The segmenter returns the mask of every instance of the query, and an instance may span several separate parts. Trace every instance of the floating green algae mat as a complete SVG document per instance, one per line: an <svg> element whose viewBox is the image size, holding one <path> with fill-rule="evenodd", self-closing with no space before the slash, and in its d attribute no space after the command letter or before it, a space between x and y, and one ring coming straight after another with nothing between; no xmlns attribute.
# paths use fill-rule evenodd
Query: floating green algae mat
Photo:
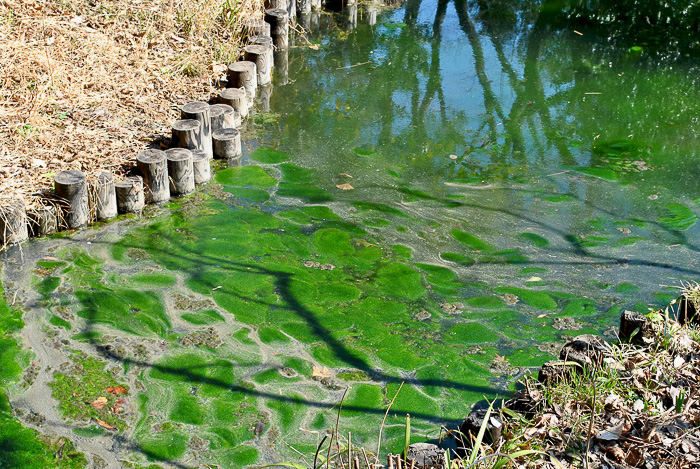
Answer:
<svg viewBox="0 0 700 469"><path fill-rule="evenodd" d="M335 424L341 398L340 432L373 450L385 409L397 395L383 431L382 451L401 452L406 412L411 414L414 441L437 440L441 424L453 428L478 401L505 396L519 376L557 354L552 345L584 332L611 335L621 310L662 306L672 295L661 286L699 278L697 204L700 182L685 175L698 164L696 133L691 119L700 96L692 79L698 72L682 58L668 63L648 45L630 56L631 43L610 48L632 33L596 24L595 15L573 25L585 35L573 37L567 16L539 16L536 6L508 5L505 17L482 14L477 4L466 18L452 9L435 19L436 2L425 1L414 11L390 10L373 26L340 16L329 31L331 16L309 23L309 37L320 47L290 49L289 83L275 87L268 114L253 116L242 166L222 169L200 194L146 210L143 220L128 220L24 248L28 266L4 262L4 274L23 289L17 296L32 327L60 361L47 365L20 348L18 335L25 331L17 309L0 318L0 382L27 422L31 415L22 401L35 373L47 373L61 403L56 418L79 448L108 447L129 467L194 464L235 468L298 460L299 452L313 455L320 434ZM12 458L16 467L48 467L57 441L41 443L1 402L2 431L27 440ZM123 384L129 395L97 395L71 403L68 389L84 392L92 385L105 389ZM101 396L110 404L98 410L93 404ZM73 467L85 466L88 461L75 457Z"/></svg>

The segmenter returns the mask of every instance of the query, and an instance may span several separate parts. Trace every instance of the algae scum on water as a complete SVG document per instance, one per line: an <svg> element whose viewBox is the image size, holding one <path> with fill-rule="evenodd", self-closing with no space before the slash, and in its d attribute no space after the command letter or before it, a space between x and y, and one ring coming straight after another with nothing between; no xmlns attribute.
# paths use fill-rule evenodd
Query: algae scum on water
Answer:
<svg viewBox="0 0 700 469"><path fill-rule="evenodd" d="M402 384L384 428L383 452L402 450L405 415L410 413L414 441L436 439L441 425L455 426L476 402L506 395L519 375L551 358L565 338L584 333L611 335L622 308L644 312L675 297L680 280L697 279L697 183L681 173L696 163L696 134L685 116L699 100L683 58L656 57L648 48L634 53L600 52L596 27L574 36L537 9L523 6L516 16L475 15L463 2L415 5L388 12L375 25L354 21L351 11L309 22L311 46L290 51L289 83L275 87L271 112L248 124L253 140L243 166L224 169L200 193L148 211L142 220L125 220L63 238L32 243L5 258L4 283L10 305L3 323L0 380L15 410L0 402L3 431L28 443L12 455L51 454L63 444L61 465L79 467L86 464L73 445L96 464L238 467L295 460L298 452L310 453L335 421L343 394L340 430L373 451L384 411ZM45 442L19 424L19 420L57 438ZM24 304L23 325L16 305Z"/></svg>

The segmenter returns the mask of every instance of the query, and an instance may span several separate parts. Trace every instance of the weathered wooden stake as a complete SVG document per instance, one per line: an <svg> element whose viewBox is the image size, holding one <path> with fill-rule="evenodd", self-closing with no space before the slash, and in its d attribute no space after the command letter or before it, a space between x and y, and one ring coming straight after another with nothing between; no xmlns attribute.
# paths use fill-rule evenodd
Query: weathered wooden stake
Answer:
<svg viewBox="0 0 700 469"><path fill-rule="evenodd" d="M184 119L175 121L172 126L172 136L170 146L174 148L184 148L192 150L197 149L203 149L202 132L202 126L199 120L193 119Z"/></svg>
<svg viewBox="0 0 700 469"><path fill-rule="evenodd" d="M214 148L214 154L216 158L223 159L230 159L239 158L242 154L240 132L235 129L222 129L217 131L213 134Z"/></svg>
<svg viewBox="0 0 700 469"><path fill-rule="evenodd" d="M235 115L235 110L230 106L226 104L213 104L210 109L212 132L213 132L222 128L236 128Z"/></svg>
<svg viewBox="0 0 700 469"><path fill-rule="evenodd" d="M244 87L246 94L246 101L249 109L253 106L253 101L256 95L257 81L257 68L255 62L245 61L240 61L228 66L227 76L228 80L228 87L237 88Z"/></svg>
<svg viewBox="0 0 700 469"><path fill-rule="evenodd" d="M269 36L257 36L252 42L252 44L265 46L268 50L268 54L269 58L268 61L270 68L274 68L274 58L273 56L274 46L272 38Z"/></svg>
<svg viewBox="0 0 700 469"><path fill-rule="evenodd" d="M130 176L123 180L115 183L115 189L117 200L117 208L120 213L139 213L145 207L145 201L143 183L143 179L139 176Z"/></svg>
<svg viewBox="0 0 700 469"><path fill-rule="evenodd" d="M165 153L161 150L155 149L149 149L139 153L136 158L138 168L143 178L143 182L145 186L145 199L146 203L159 203L166 202L170 197L170 193L168 177L168 170Z"/></svg>
<svg viewBox="0 0 700 469"><path fill-rule="evenodd" d="M227 88L222 90L218 100L221 104L225 104L230 106L239 113L240 119L246 118L248 114L248 109L246 93L244 88ZM240 127L240 120L237 126L235 127Z"/></svg>
<svg viewBox="0 0 700 469"><path fill-rule="evenodd" d="M194 180L196 184L204 184L211 180L211 172L210 161L203 152L199 150L194 150L192 153Z"/></svg>
<svg viewBox="0 0 700 469"><path fill-rule="evenodd" d="M202 144L201 148L211 159L213 156L211 134L210 105L204 102L191 102L184 105L181 110L182 119L194 119L199 121L201 125L201 140Z"/></svg>
<svg viewBox="0 0 700 469"><path fill-rule="evenodd" d="M104 221L113 218L117 215L117 204L114 180L114 175L107 172L101 172L98 176L96 181L90 183L90 191L92 198L93 207L96 219L100 221Z"/></svg>
<svg viewBox="0 0 700 469"><path fill-rule="evenodd" d="M286 10L280 9L271 9L266 11L265 16L265 21L269 23L271 27L270 35L273 39L274 46L278 50L283 50L288 48L288 26L289 16Z"/></svg>
<svg viewBox="0 0 700 469"><path fill-rule="evenodd" d="M274 51L275 70L276 80L277 85L282 86L287 85L289 81L288 75L289 65L288 57L289 51L285 49L286 50Z"/></svg>
<svg viewBox="0 0 700 469"><path fill-rule="evenodd" d="M27 217L30 237L42 237L56 232L58 228L58 224L56 207L53 205L43 205L27 210Z"/></svg>
<svg viewBox="0 0 700 469"><path fill-rule="evenodd" d="M183 196L191 193L195 190L195 185L193 169L193 159L191 151L183 148L172 148L165 151L167 162L170 187L170 193L174 196Z"/></svg>
<svg viewBox="0 0 700 469"><path fill-rule="evenodd" d="M29 235L28 230L26 209L24 201L19 199L13 199L0 209L0 247L20 243L28 239Z"/></svg>
<svg viewBox="0 0 700 469"><path fill-rule="evenodd" d="M64 204L64 215L63 219L66 225L70 229L79 228L86 225L89 219L88 196L88 187L85 173L77 170L67 170L57 173L54 178L55 188L55 193Z"/></svg>
<svg viewBox="0 0 700 469"><path fill-rule="evenodd" d="M270 24L268 22L264 21L263 22L263 33L262 35L266 36L270 36L271 28Z"/></svg>
<svg viewBox="0 0 700 469"><path fill-rule="evenodd" d="M256 66L257 76L257 82L258 86L263 86L269 84L271 81L271 66L269 62L268 48L262 45L252 44L245 47L245 58L247 61L254 62Z"/></svg>

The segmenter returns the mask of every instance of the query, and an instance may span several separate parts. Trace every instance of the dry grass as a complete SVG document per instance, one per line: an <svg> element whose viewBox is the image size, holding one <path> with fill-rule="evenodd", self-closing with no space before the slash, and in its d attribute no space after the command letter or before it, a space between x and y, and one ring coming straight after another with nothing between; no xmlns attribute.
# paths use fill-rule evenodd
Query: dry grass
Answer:
<svg viewBox="0 0 700 469"><path fill-rule="evenodd" d="M109 170L119 175L137 152L158 136L169 135L171 122L179 117L177 106L190 100L207 100L226 65L239 57L245 19L262 16L263 0L0 0L0 205L5 205L8 198L24 197L29 205L36 203L38 194L52 187L54 173L66 169L80 169L93 178L101 170Z"/></svg>

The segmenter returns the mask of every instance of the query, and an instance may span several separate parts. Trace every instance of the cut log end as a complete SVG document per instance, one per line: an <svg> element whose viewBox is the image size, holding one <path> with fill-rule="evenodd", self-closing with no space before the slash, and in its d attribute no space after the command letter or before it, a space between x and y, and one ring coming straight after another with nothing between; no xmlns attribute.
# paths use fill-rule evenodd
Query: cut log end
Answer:
<svg viewBox="0 0 700 469"><path fill-rule="evenodd" d="M115 189L117 200L117 208L120 213L140 213L143 209L145 205L145 197L142 178L138 176L132 176L116 183L115 184Z"/></svg>
<svg viewBox="0 0 700 469"><path fill-rule="evenodd" d="M228 160L238 158L242 155L240 133L237 129L222 129L217 131L213 134L214 150L214 154L216 158Z"/></svg>
<svg viewBox="0 0 700 469"><path fill-rule="evenodd" d="M170 184L170 191L171 195L176 195L181 196L189 194L193 192L195 188L195 183L193 169L193 159L191 151L183 148L174 148L165 151L167 160L169 180Z"/></svg>
<svg viewBox="0 0 700 469"><path fill-rule="evenodd" d="M54 178L54 183L56 196L60 199L63 209L63 220L67 228L74 229L85 226L89 220L89 206L87 181L85 173L77 170L65 170L56 174Z"/></svg>

